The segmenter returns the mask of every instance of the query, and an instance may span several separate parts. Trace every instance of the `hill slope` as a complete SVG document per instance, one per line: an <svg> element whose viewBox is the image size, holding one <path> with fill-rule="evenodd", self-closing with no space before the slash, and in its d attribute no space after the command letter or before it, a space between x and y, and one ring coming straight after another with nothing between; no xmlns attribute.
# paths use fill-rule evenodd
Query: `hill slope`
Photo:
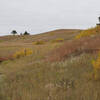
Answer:
<svg viewBox="0 0 100 100"><path fill-rule="evenodd" d="M95 81L91 73L93 73L93 69L92 65L91 60L96 58L97 57L97 53L96 52L90 53L84 52L85 49L99 49L100 34L93 37L91 37L75 40L75 37L79 34L81 30L55 30L57 31L53 31L37 35L29 36L12 36L0 37L0 56L3 57L10 57L14 54L18 54L21 53L21 56L16 57L12 60L3 61L0 65L0 100L99 100L100 98L100 81ZM25 49L27 48L32 50L32 54L31 55L27 55L26 50L23 55L23 48ZM46 42L43 44L33 44L33 41L38 41L41 40ZM50 42L58 38L63 38L64 40L62 41ZM82 51L80 55L74 56L76 53L80 53L80 51ZM72 56L69 57L65 57L68 55L67 54ZM50 59L54 59L53 63Z"/></svg>
<svg viewBox="0 0 100 100"><path fill-rule="evenodd" d="M0 37L0 57L6 56L7 57L12 55L12 53L13 53L21 48L25 48L24 47L28 48L32 48L34 47L33 42L35 41L39 41L41 40L47 42L45 43L49 43L53 40L61 38L65 40L63 41L69 40L73 38L78 34L80 34L78 33L82 30L72 29L63 29L61 30L57 30L49 32L36 35L20 36L6 36Z"/></svg>
<svg viewBox="0 0 100 100"><path fill-rule="evenodd" d="M37 40L42 40L40 39L44 40L48 40L46 41L53 39L61 37L60 38L70 39L71 38L80 32L82 30L76 29L62 29L60 30L56 30L48 32L35 35L30 35L32 36L28 35L30 36L4 36L0 37L0 42L6 41L9 42L11 41L12 42L16 41L19 42L17 41L22 42L31 42Z"/></svg>

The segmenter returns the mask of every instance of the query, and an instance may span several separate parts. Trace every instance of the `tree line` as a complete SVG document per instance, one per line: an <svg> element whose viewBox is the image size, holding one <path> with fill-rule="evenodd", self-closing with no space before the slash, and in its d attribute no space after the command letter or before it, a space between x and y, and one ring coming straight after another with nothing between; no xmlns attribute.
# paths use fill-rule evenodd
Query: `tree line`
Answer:
<svg viewBox="0 0 100 100"><path fill-rule="evenodd" d="M13 35L17 35L18 34L16 30L14 30L10 33ZM24 33L20 33L20 35L30 35L30 32L29 34L26 30Z"/></svg>

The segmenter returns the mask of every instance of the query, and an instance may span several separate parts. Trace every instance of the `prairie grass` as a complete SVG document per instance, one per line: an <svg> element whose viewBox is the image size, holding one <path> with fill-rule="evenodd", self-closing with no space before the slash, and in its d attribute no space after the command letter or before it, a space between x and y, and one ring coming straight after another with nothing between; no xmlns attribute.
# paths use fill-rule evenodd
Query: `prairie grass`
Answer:
<svg viewBox="0 0 100 100"><path fill-rule="evenodd" d="M15 37L11 37L13 42L9 41L9 37L3 37L4 41L6 41L7 42L0 43L0 56L4 56L6 57L10 56L16 52L21 50L24 48L30 48L33 52L32 54L27 56L21 57L18 59L4 61L4 62L0 63L0 100L99 100L100 98L100 81L95 81L90 79L89 75L93 70L91 60L96 58L97 54L97 53L91 54L93 53L87 53L83 52L79 55L77 56L73 56L66 58L66 52L69 50L73 50L73 48L75 48L74 50L78 48L80 50L80 44L83 48L81 48L82 51L85 48L95 48L99 48L99 41L100 41L99 37L97 38L82 40L77 40L73 41L73 40L78 31L74 31L76 32L75 34L71 34L71 30L68 30L68 34L64 29L62 34L62 31L56 31L52 36L47 33L48 34L43 34L43 38L41 35L33 36L26 36L22 39L21 40L22 36L16 39ZM41 38L50 41L60 37L60 35L62 39L64 36L64 41L62 42L56 43L52 43L46 42L46 44L44 45L33 45L33 38L35 42L36 41ZM57 58L62 60L56 60L56 62L50 62L49 60L47 61L49 55L51 55L52 59L55 59L54 56L55 54ZM63 62L62 58L65 57Z"/></svg>
<svg viewBox="0 0 100 100"><path fill-rule="evenodd" d="M81 100L85 97L86 100L97 100L98 97L99 99L99 88L100 90L99 83L97 83L93 82L86 77L87 74L92 71L91 63L91 55L88 55L84 54L79 57L74 58L66 60L66 61L52 63L41 61L29 64L29 65L24 65L23 61L21 64L20 60L15 61L13 62L9 62L5 64L1 64L2 68L6 65L6 66L10 64L11 65L10 63L12 63L12 67L15 67L15 70L11 70L13 69L10 67L9 71L4 74L2 82L4 84L0 85L0 98L3 100L32 100L39 99L44 100L42 99L50 100L48 99L63 100L69 99L72 100ZM26 61L29 63L29 59L24 59L25 63ZM18 66L23 66L23 68L17 69ZM95 85L95 89L94 87ZM7 94L6 92L7 90Z"/></svg>
<svg viewBox="0 0 100 100"><path fill-rule="evenodd" d="M79 39L83 37L87 37L94 36L98 34L100 34L100 26L97 26L93 28L90 28L79 33L81 34L78 35L74 37L77 39Z"/></svg>
<svg viewBox="0 0 100 100"><path fill-rule="evenodd" d="M100 36L97 37L87 38L78 39L78 40L67 41L62 44L59 48L56 48L48 54L48 58L46 58L50 61L61 61L66 59L72 56L72 57L77 56L78 56L83 53L94 54L96 54L99 50L100 52L100 43L99 45L100 41Z"/></svg>
<svg viewBox="0 0 100 100"><path fill-rule="evenodd" d="M99 51L98 56L96 60L92 60L93 67L94 75L95 76L93 76L95 80L99 80L100 78L100 53Z"/></svg>

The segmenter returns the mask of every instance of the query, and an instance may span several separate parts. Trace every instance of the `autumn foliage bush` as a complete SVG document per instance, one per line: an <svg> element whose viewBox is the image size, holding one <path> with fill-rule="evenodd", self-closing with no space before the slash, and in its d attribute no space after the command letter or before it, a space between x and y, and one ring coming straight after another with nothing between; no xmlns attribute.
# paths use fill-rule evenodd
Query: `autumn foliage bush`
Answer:
<svg viewBox="0 0 100 100"><path fill-rule="evenodd" d="M13 54L13 58L18 58L30 55L33 53L31 49L27 48L24 48L24 49L18 51Z"/></svg>
<svg viewBox="0 0 100 100"><path fill-rule="evenodd" d="M41 45L45 44L45 41L41 40L33 42L34 45Z"/></svg>
<svg viewBox="0 0 100 100"><path fill-rule="evenodd" d="M51 41L53 43L63 42L65 40L62 38L58 38Z"/></svg>
<svg viewBox="0 0 100 100"><path fill-rule="evenodd" d="M100 26L96 26L96 27L88 29L83 31L78 35L74 38L79 39L83 37L88 37L93 36L100 33Z"/></svg>
<svg viewBox="0 0 100 100"><path fill-rule="evenodd" d="M94 72L94 78L95 80L100 79L100 51L97 58L97 59L92 61Z"/></svg>

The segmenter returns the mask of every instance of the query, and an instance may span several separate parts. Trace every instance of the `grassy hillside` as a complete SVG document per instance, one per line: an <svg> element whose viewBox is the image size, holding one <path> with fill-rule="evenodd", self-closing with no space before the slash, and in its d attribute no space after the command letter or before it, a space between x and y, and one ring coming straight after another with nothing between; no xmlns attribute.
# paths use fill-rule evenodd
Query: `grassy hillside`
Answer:
<svg viewBox="0 0 100 100"><path fill-rule="evenodd" d="M16 51L22 48L34 48L35 45L33 45L33 42L38 41L43 41L47 44L43 45L42 47L47 45L52 43L50 42L52 41L60 38L63 39L64 39L64 41L68 40L73 39L75 35L80 34L78 33L82 30L76 30L72 29L68 30L62 29L64 30L58 30L49 32L36 35L22 36L8 36L0 37L0 57L11 56L11 54L12 54ZM42 46L36 46L37 47L35 48L40 47Z"/></svg>
<svg viewBox="0 0 100 100"><path fill-rule="evenodd" d="M58 30L45 33L37 35L29 36L10 36L0 37L0 58L5 60L3 60L0 64L0 100L99 100L100 98L100 85L99 87L100 82L99 79L97 80L94 79L94 71L92 63L92 60L94 60L97 58L97 54L99 50L100 35L96 35L93 37L87 37L80 39L75 39L75 37L79 35L81 31L82 30L74 30L69 29L71 30ZM27 51L22 51L28 49L28 53L27 55ZM31 55L29 52L32 51ZM18 56L13 56L15 54Z"/></svg>
<svg viewBox="0 0 100 100"><path fill-rule="evenodd" d="M97 27L90 28L86 30L81 31L80 34L75 37L77 39L79 39L85 37L93 37L97 35L100 35L100 26L95 26Z"/></svg>

